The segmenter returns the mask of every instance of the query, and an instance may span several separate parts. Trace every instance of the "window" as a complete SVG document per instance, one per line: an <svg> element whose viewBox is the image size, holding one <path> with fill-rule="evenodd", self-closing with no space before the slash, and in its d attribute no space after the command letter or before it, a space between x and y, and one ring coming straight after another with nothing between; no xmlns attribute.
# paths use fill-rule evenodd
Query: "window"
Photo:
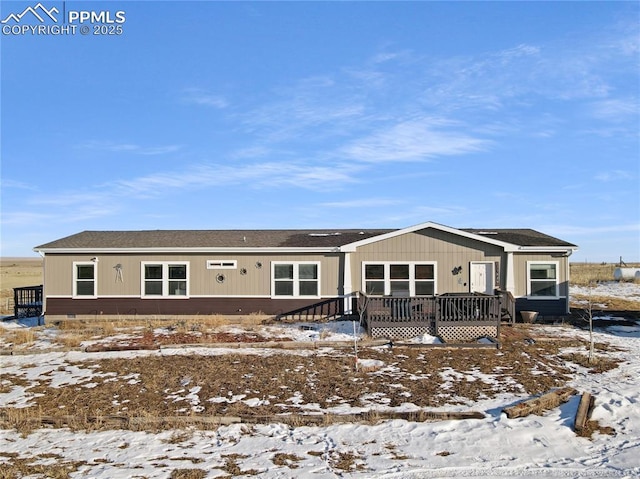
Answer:
<svg viewBox="0 0 640 479"><path fill-rule="evenodd" d="M74 262L74 290L73 295L79 297L96 297L96 270L97 264L93 262Z"/></svg>
<svg viewBox="0 0 640 479"><path fill-rule="evenodd" d="M367 294L374 295L384 295L385 291L385 268L384 264L365 264L365 287L364 289Z"/></svg>
<svg viewBox="0 0 640 479"><path fill-rule="evenodd" d="M272 292L273 296L292 296L296 297L301 296L318 297L320 294L319 282L320 278L320 266L319 262L272 262Z"/></svg>
<svg viewBox="0 0 640 479"><path fill-rule="evenodd" d="M532 261L528 263L528 296L537 297L558 297L558 262L536 262Z"/></svg>
<svg viewBox="0 0 640 479"><path fill-rule="evenodd" d="M159 263L150 263L142 262L142 286L143 296L164 297L172 297L170 296L185 297L188 295L188 263L171 263L167 262Z"/></svg>
<svg viewBox="0 0 640 479"><path fill-rule="evenodd" d="M237 269L237 260L207 260L206 265L207 269Z"/></svg>
<svg viewBox="0 0 640 479"><path fill-rule="evenodd" d="M435 267L435 262L424 262L394 263L387 262L383 263L363 263L363 290L366 294L375 295L397 295L424 296L434 295L436 290Z"/></svg>

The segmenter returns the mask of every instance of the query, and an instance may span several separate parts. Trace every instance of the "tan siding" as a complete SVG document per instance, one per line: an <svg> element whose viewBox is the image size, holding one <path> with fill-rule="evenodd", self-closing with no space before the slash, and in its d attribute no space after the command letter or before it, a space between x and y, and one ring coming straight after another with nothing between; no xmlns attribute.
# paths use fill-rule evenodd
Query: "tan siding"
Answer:
<svg viewBox="0 0 640 479"><path fill-rule="evenodd" d="M44 291L46 296L59 295L71 296L73 292L73 261L82 261L86 262L92 259L95 255L45 255L44 266ZM100 267L97 272L100 274Z"/></svg>
<svg viewBox="0 0 640 479"><path fill-rule="evenodd" d="M526 296L527 292L527 261L539 261L558 262L559 266L559 279L560 287L559 292L560 296L568 296L568 268L569 262L567 257L554 257L550 254L514 254L515 296Z"/></svg>
<svg viewBox="0 0 640 479"><path fill-rule="evenodd" d="M429 229L413 233L409 233L360 247L357 252L353 254L351 261L352 271L352 278L354 290L362 290L361 274L363 262L390 261L435 261L437 265L437 293L454 292L469 292L469 265L471 261L491 261L496 262L496 268L500 275L500 284L504 284L504 277L502 265L502 251L500 247L454 235L437 230ZM450 271L457 266L462 266L462 272L454 276Z"/></svg>
<svg viewBox="0 0 640 479"><path fill-rule="evenodd" d="M340 261L338 255L270 255L266 254L226 255L213 254L151 255L102 254L98 255L45 255L45 291L47 296L56 295L72 296L73 290L73 261L88 261L97 256L98 296L139 296L141 291L141 262L165 262L169 261L189 262L190 295L200 295L233 296L238 295L261 296L270 295L271 282L271 261L320 261L321 289L321 296L334 296L338 294ZM237 269L206 269L206 261L211 259L230 260L237 260ZM123 282L116 281L116 263L122 266ZM216 281L217 274L224 274L225 280L221 283ZM244 275L239 272L243 267L248 272ZM257 262L263 263L261 268L256 267Z"/></svg>

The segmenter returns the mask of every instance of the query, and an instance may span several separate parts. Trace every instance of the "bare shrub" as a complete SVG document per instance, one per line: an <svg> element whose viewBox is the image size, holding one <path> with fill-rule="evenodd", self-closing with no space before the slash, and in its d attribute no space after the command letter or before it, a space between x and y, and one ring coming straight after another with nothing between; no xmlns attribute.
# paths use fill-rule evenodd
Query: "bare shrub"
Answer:
<svg viewBox="0 0 640 479"><path fill-rule="evenodd" d="M207 476L207 471L200 469L175 469L171 472L170 479L203 479Z"/></svg>
<svg viewBox="0 0 640 479"><path fill-rule="evenodd" d="M364 469L364 465L358 461L363 459L354 453L350 452L335 451L330 455L329 462L333 468L342 470L343 471L351 471L358 470L360 471Z"/></svg>
<svg viewBox="0 0 640 479"><path fill-rule="evenodd" d="M274 465L281 466L285 466L291 469L295 469L299 467L297 463L303 459L294 454L284 453L277 453L271 459Z"/></svg>
<svg viewBox="0 0 640 479"><path fill-rule="evenodd" d="M237 463L238 459L243 459L249 457L241 454L229 454L221 456L225 459L225 466L217 467L232 476L249 475L258 475L260 472L254 469L242 470Z"/></svg>
<svg viewBox="0 0 640 479"><path fill-rule="evenodd" d="M185 430L175 430L171 435L166 441L169 444L178 444L187 441L193 437L193 431Z"/></svg>

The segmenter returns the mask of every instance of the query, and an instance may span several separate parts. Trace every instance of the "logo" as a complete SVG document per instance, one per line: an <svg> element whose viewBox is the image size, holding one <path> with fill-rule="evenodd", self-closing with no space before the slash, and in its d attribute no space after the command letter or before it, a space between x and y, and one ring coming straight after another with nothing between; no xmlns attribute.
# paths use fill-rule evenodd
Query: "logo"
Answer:
<svg viewBox="0 0 640 479"><path fill-rule="evenodd" d="M12 20L17 23L20 23L25 16L30 12L33 16L38 19L41 24L45 22L45 16L57 23L58 21L54 14L59 14L59 10L54 7L48 10L39 2L35 7L28 6L23 12L19 14L11 13L4 19L0 23L5 24Z"/></svg>
<svg viewBox="0 0 640 479"><path fill-rule="evenodd" d="M126 12L122 10L115 11L109 10L75 10L66 8L66 2L61 2L60 7L56 6L47 7L40 2L33 6L29 6L20 12L12 12L0 21L2 25L2 34L7 36L42 35L121 35L123 31L123 25L126 20Z"/></svg>

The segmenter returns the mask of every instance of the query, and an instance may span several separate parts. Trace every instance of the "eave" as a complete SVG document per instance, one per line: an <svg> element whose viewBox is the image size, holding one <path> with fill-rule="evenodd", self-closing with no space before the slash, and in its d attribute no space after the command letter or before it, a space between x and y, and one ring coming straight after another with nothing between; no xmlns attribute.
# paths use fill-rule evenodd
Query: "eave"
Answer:
<svg viewBox="0 0 640 479"><path fill-rule="evenodd" d="M339 252L339 247L310 248L308 247L246 247L242 248L234 247L153 247L143 248L139 247L125 248L106 248L35 248L33 251L44 254L156 254L189 253L193 254L202 253L218 253L222 254L237 253L277 253L281 254L294 253L335 253Z"/></svg>

